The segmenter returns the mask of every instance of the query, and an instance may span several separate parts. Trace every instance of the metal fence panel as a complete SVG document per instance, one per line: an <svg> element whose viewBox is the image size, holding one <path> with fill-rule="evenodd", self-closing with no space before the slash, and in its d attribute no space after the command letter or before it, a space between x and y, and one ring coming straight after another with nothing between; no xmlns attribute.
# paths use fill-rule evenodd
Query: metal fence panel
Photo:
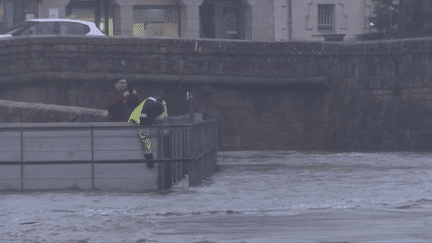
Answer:
<svg viewBox="0 0 432 243"><path fill-rule="evenodd" d="M0 166L15 165L21 165L21 184L23 184L23 165L54 164L91 164L92 188L94 185L94 165L110 163L148 163L144 158L137 133L142 127L124 123L52 123L50 124L3 124L0 128ZM217 163L215 154L217 150L217 121L213 120L202 121L192 124L188 124L189 116L181 117L170 117L161 125L147 127L150 135L155 139L156 157L152 162L157 163L158 179L159 188L165 189L184 178L187 173L189 177L189 186L200 185L203 179L212 174Z"/></svg>

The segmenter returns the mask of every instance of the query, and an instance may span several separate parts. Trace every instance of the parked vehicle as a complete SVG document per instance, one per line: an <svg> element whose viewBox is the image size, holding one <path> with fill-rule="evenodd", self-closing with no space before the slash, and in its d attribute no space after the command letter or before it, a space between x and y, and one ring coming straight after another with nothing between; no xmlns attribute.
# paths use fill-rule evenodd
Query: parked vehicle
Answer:
<svg viewBox="0 0 432 243"><path fill-rule="evenodd" d="M0 39L2 37L27 36L28 35L75 35L98 36L105 36L105 34L100 31L93 22L80 20L68 19L47 19L35 19L24 22L16 26L6 34L0 35Z"/></svg>

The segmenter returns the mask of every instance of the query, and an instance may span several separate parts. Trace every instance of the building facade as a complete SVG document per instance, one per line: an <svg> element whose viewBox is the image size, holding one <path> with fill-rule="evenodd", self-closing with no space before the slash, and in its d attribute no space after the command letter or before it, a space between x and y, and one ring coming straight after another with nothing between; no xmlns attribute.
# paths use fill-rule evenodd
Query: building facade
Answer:
<svg viewBox="0 0 432 243"><path fill-rule="evenodd" d="M0 34L2 34L6 32L15 25L21 22L25 19L25 16L23 15L24 11L24 0L0 0Z"/></svg>
<svg viewBox="0 0 432 243"><path fill-rule="evenodd" d="M344 40L355 40L357 35L372 32L369 20L373 13L373 5L372 0L278 0L274 0L275 15L274 28L276 41L292 40L324 40L323 35L330 34L345 34Z"/></svg>
<svg viewBox="0 0 432 243"><path fill-rule="evenodd" d="M356 35L371 32L368 20L373 11L372 0L360 0L356 1L348 0L24 0L0 0L0 31L4 32L10 27L26 19L37 18L64 18L72 16L78 19L93 21L101 30L110 35L196 39L197 38L250 40L259 41L319 40L323 40L323 34L346 34L345 40L354 39Z"/></svg>

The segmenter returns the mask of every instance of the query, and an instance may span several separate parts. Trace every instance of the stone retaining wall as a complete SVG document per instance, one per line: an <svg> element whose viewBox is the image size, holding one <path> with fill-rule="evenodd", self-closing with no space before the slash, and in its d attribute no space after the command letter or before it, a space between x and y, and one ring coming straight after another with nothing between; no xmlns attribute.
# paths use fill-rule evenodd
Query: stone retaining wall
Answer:
<svg viewBox="0 0 432 243"><path fill-rule="evenodd" d="M188 103L185 97L186 91L195 90L198 94L195 112L203 113L204 119L219 119L219 147L223 150L266 149L326 150L359 151L432 150L432 118L431 107L432 39L426 38L380 41L310 42L267 42L204 40L181 40L132 38L30 37L0 40L0 99L103 109L104 96L118 78L125 78L134 83L140 93L144 96L151 95L152 89L159 87L164 89L170 115L182 115L188 113Z"/></svg>

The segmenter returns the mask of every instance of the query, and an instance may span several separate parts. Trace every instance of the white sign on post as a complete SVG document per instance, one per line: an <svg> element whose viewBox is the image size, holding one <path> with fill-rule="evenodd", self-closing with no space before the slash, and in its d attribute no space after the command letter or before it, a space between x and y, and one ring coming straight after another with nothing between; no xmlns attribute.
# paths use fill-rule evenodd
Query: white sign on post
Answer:
<svg viewBox="0 0 432 243"><path fill-rule="evenodd" d="M58 9L49 9L49 18L58 18Z"/></svg>

